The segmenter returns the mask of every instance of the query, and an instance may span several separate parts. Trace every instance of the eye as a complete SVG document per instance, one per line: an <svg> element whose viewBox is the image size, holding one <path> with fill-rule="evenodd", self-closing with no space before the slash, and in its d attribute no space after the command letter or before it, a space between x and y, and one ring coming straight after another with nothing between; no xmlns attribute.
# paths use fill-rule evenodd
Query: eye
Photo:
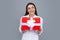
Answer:
<svg viewBox="0 0 60 40"><path fill-rule="evenodd" d="M28 9L30 9L29 6Z"/></svg>
<svg viewBox="0 0 60 40"><path fill-rule="evenodd" d="M34 8L33 6L32 8Z"/></svg>

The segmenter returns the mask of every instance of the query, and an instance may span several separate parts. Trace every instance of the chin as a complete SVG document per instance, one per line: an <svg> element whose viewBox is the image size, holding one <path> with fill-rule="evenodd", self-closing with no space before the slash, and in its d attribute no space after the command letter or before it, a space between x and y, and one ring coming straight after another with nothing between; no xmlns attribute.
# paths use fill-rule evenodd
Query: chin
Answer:
<svg viewBox="0 0 60 40"><path fill-rule="evenodd" d="M34 13L31 13L32 16Z"/></svg>

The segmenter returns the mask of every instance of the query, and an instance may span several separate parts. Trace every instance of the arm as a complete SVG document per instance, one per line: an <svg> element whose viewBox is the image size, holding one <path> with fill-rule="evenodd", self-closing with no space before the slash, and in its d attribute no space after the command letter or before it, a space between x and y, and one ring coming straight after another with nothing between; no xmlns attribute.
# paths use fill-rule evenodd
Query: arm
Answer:
<svg viewBox="0 0 60 40"><path fill-rule="evenodd" d="M22 33L21 27L22 23L22 16L20 19L19 31Z"/></svg>
<svg viewBox="0 0 60 40"><path fill-rule="evenodd" d="M39 34L40 36L43 32L43 18L41 16L41 32Z"/></svg>

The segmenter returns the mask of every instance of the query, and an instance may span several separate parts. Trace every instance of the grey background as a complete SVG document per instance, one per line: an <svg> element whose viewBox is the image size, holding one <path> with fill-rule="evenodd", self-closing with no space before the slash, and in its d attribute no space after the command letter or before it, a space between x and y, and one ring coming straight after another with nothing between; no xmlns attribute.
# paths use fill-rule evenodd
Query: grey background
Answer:
<svg viewBox="0 0 60 40"><path fill-rule="evenodd" d="M60 40L60 30L59 32L60 28L60 17L59 19L60 15L60 0L0 0L0 40L21 40L22 34L20 33L18 27L19 29L20 17L25 14L25 7L28 2L32 2L36 4L34 5L36 5L39 16L41 16L44 20L43 27L43 31L44 31L42 35L40 36L40 40Z"/></svg>

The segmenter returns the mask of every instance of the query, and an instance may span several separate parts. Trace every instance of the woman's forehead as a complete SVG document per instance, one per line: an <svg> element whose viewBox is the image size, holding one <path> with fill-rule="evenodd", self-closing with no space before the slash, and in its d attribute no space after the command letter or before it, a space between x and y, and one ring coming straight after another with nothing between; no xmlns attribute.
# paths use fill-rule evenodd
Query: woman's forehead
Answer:
<svg viewBox="0 0 60 40"><path fill-rule="evenodd" d="M29 5L27 6L29 7L33 7L35 6L31 4Z"/></svg>

